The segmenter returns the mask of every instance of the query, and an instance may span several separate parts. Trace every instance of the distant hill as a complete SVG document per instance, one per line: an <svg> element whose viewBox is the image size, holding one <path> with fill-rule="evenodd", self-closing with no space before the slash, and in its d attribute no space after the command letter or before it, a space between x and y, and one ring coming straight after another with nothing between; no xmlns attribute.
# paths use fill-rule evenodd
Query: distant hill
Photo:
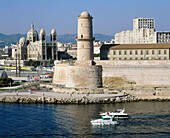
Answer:
<svg viewBox="0 0 170 138"><path fill-rule="evenodd" d="M11 43L15 43L19 42L19 39L24 36L25 38L26 36L26 34L15 34L7 35L0 33L0 41L4 41L6 45L10 45Z"/></svg>
<svg viewBox="0 0 170 138"><path fill-rule="evenodd" d="M15 34L7 35L0 33L0 41L4 41L6 45L10 45L11 43L15 43L19 42L19 39L24 36L25 38L26 36L26 34ZM57 38L59 42L64 43L68 43L70 42L76 44L76 39L75 41L77 34L64 34L62 35L58 35ZM112 41L110 40L114 37L113 36L102 34L94 34L95 40L106 41ZM50 37L48 36L47 36L47 40L48 42Z"/></svg>
<svg viewBox="0 0 170 138"><path fill-rule="evenodd" d="M76 44L76 40L75 40L77 36L77 34L66 34L62 35L58 35L58 41L63 43L67 43L71 42L75 44ZM113 36L102 34L94 34L95 40L105 41L109 41L110 43L111 39L113 39Z"/></svg>
<svg viewBox="0 0 170 138"><path fill-rule="evenodd" d="M76 34L64 34L62 35L58 35L58 38L57 38L59 42L64 43L71 43L69 42L76 44L76 40L75 40L77 36Z"/></svg>

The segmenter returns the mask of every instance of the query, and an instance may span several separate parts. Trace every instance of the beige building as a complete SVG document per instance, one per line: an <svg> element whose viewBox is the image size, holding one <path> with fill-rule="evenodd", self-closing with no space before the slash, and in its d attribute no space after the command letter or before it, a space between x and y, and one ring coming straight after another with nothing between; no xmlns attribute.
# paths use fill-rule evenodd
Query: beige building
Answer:
<svg viewBox="0 0 170 138"><path fill-rule="evenodd" d="M106 59L113 60L169 60L170 58L170 44L121 44L119 45L113 45L109 47L110 46L102 46L101 51L101 60L108 60Z"/></svg>
<svg viewBox="0 0 170 138"><path fill-rule="evenodd" d="M31 31L30 29L27 34L27 38L26 39L23 37L21 38L17 47L17 54L18 58L25 60L25 59L32 60L53 60L58 59L57 48L57 34L55 30L53 28L50 35L50 41L46 41L46 34L44 29L41 29L41 30L38 38L38 32L34 29L34 25L32 23L31 27ZM16 56L15 57L16 59Z"/></svg>

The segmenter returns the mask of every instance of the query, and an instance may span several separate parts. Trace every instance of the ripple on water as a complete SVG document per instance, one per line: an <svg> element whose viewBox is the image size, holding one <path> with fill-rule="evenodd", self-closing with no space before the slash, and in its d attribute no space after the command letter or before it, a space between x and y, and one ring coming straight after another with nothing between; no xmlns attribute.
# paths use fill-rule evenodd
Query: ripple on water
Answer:
<svg viewBox="0 0 170 138"><path fill-rule="evenodd" d="M128 103L106 104L78 105L53 105L31 104L0 104L0 123L1 128L0 131L0 137L14 136L27 137L31 136L36 137L48 136L51 137L70 137L119 137L166 137L170 136L170 107L170 102L135 102L133 103ZM118 108L125 108L126 112L132 117L128 120L120 121L120 124L116 126L93 126L89 123L91 119L96 119L100 117L99 112L112 111Z"/></svg>

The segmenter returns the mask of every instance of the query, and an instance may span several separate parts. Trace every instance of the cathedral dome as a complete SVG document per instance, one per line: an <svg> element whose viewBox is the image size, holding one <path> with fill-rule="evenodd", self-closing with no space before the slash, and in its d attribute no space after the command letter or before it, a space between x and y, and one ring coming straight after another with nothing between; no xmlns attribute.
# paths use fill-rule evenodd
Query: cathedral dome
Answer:
<svg viewBox="0 0 170 138"><path fill-rule="evenodd" d="M52 41L56 41L57 39L57 34L55 29L52 29L50 36L50 40Z"/></svg>
<svg viewBox="0 0 170 138"><path fill-rule="evenodd" d="M23 38L20 38L19 43L22 47L24 45L26 41L25 37L21 37Z"/></svg>
<svg viewBox="0 0 170 138"><path fill-rule="evenodd" d="M56 30L54 29L52 29L51 34L56 34Z"/></svg>
<svg viewBox="0 0 170 138"><path fill-rule="evenodd" d="M31 25L31 30L28 31L28 33L27 33L27 40L32 40L33 39L33 41L35 41L38 40L38 34L37 31L34 29L34 25L33 24ZM33 39L34 38L34 39Z"/></svg>
<svg viewBox="0 0 170 138"><path fill-rule="evenodd" d="M42 28L40 31L40 35L43 34L45 34L45 30Z"/></svg>
<svg viewBox="0 0 170 138"><path fill-rule="evenodd" d="M44 29L42 28L40 31L39 39L42 41L45 41L46 39L46 34Z"/></svg>
<svg viewBox="0 0 170 138"><path fill-rule="evenodd" d="M83 12L79 15L82 17L90 17L90 14L87 12Z"/></svg>

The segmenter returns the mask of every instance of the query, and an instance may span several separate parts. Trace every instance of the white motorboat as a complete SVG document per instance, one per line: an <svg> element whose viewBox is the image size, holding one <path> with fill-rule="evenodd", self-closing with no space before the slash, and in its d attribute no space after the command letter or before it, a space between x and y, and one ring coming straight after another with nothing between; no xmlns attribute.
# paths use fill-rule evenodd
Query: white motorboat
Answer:
<svg viewBox="0 0 170 138"><path fill-rule="evenodd" d="M109 112L101 113L100 115L102 116L109 115L116 119L128 119L129 117L127 113L124 113L125 110L123 109L117 109L117 110L113 112Z"/></svg>
<svg viewBox="0 0 170 138"><path fill-rule="evenodd" d="M90 121L92 125L115 125L119 123L113 119L115 118L111 117L113 116L108 115L104 115L104 117L103 115L101 119L98 119Z"/></svg>

